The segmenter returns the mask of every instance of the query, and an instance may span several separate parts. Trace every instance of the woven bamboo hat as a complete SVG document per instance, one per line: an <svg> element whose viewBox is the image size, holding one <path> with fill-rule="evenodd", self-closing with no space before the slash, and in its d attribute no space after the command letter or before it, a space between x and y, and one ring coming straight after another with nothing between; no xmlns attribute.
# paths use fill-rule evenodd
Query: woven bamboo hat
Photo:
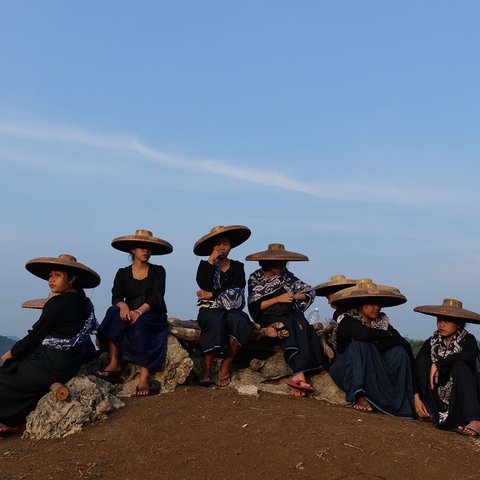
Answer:
<svg viewBox="0 0 480 480"><path fill-rule="evenodd" d="M340 290L331 297L330 302L334 307L356 307L362 304L370 304L379 305L382 307L388 307L400 305L407 301L406 297L395 287L375 284L371 279L360 279L355 286Z"/></svg>
<svg viewBox="0 0 480 480"><path fill-rule="evenodd" d="M327 296L337 292L337 291L354 286L358 282L352 279L348 279L343 275L335 275L330 277L329 281L321 283L315 287L315 291L317 296Z"/></svg>
<svg viewBox="0 0 480 480"><path fill-rule="evenodd" d="M456 319L465 322L480 324L480 314L464 309L462 302L456 299L446 298L443 301L442 305L423 305L414 308L414 311L424 314L434 316L443 316L452 318L452 321Z"/></svg>
<svg viewBox="0 0 480 480"><path fill-rule="evenodd" d="M247 256L246 259L248 261L309 261L308 257L302 254L286 250L283 244L276 243L268 244L268 249L264 251L254 253Z"/></svg>
<svg viewBox="0 0 480 480"><path fill-rule="evenodd" d="M112 247L123 252L130 253L133 248L144 247L152 251L152 255L162 255L171 253L173 250L173 246L167 241L153 236L152 232L144 229L137 229L133 235L128 235L115 238L111 243Z"/></svg>
<svg viewBox="0 0 480 480"><path fill-rule="evenodd" d="M85 265L77 261L74 256L67 254L60 254L57 258L49 257L41 257L33 259L27 262L25 267L28 271L36 276L45 280L48 280L50 272L53 270L59 270L71 273L77 276L77 285L82 288L94 288L99 285L101 280L100 277L96 272Z"/></svg>
<svg viewBox="0 0 480 480"><path fill-rule="evenodd" d="M57 294L53 293L50 293L48 297L44 298L36 299L34 299L26 301L22 304L22 308L41 309L43 309L44 306L49 299L57 295Z"/></svg>
<svg viewBox="0 0 480 480"><path fill-rule="evenodd" d="M217 226L211 229L210 232L198 239L193 248L194 254L200 256L209 256L212 252L215 243L219 238L224 236L228 238L230 242L231 248L235 248L245 242L251 236L251 231L248 227L241 225L233 225L229 226Z"/></svg>

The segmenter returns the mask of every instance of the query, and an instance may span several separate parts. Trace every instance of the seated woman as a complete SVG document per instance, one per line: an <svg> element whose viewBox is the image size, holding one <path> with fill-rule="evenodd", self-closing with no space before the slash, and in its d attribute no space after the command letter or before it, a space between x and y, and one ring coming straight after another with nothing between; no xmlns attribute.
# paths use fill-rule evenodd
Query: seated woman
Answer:
<svg viewBox="0 0 480 480"><path fill-rule="evenodd" d="M480 402L476 361L479 354L476 338L465 329L465 322L480 324L480 314L464 309L461 301L445 298L442 305L427 305L416 307L413 311L437 317L437 329L423 345L418 354L415 362L416 380L416 389L414 397L416 411L419 417L432 420L437 428L456 431L466 436L480 436Z"/></svg>
<svg viewBox="0 0 480 480"><path fill-rule="evenodd" d="M139 383L133 396L145 396L158 393L158 385L154 382L149 382L149 370L162 370L167 350L168 329L166 304L164 300L166 273L162 266L149 263L150 256L168 254L174 250L171 244L164 240L153 236L151 232L146 230L137 230L134 235L118 237L112 241L112 246L118 250L130 253L132 264L117 271L112 290L112 306L108 309L99 329L100 340L104 347L107 338L110 361L104 369L97 372L97 376L106 380L116 381L121 368L120 363L120 355L127 357L129 361L141 367Z"/></svg>
<svg viewBox="0 0 480 480"><path fill-rule="evenodd" d="M359 280L356 286L341 290L332 296L331 303L334 307L349 308L337 318L337 351L336 358L330 369L330 375L338 386L346 392L346 400L352 404L355 409L366 412L373 412L373 407L386 414L411 418L413 414L413 388L412 384L413 358L410 345L392 326L387 315L380 312L381 308L399 305L406 302L406 298L395 288L375 284L369 279Z"/></svg>
<svg viewBox="0 0 480 480"><path fill-rule="evenodd" d="M205 357L205 367L200 383L203 387L211 385L211 371L216 353L221 352L224 356L216 382L217 386L224 387L230 384L231 380L230 367L237 352L249 339L253 326L247 314L242 311L245 305L244 291L246 283L243 263L228 258L231 249L245 242L252 235L249 228L239 225L225 227L221 226L216 227L196 242L193 250L196 255L203 256L208 256L208 260L202 260L198 267L196 279L200 288L197 292L199 312L197 320L201 329L200 344Z"/></svg>
<svg viewBox="0 0 480 480"><path fill-rule="evenodd" d="M20 431L29 412L33 410L40 398L48 392L51 384L57 382L64 383L74 376L85 359L84 352L84 344L90 341L90 334L96 327L96 320L91 302L85 295L83 288L94 288L101 282L98 274L69 255L61 255L57 258L40 257L27 262L26 269L36 276L48 281L51 292L56 294L45 303L41 316L24 338L20 340L6 353L1 358L3 364L0 370L0 435L5 436Z"/></svg>
<svg viewBox="0 0 480 480"><path fill-rule="evenodd" d="M308 257L298 253L287 251L283 244L269 244L268 250L248 255L245 260L258 260L261 268L250 275L248 282L248 305L250 314L254 320L264 328L274 322L280 322L284 324L284 329L288 331L288 337L281 339L285 360L291 369L293 376L287 384L292 387L294 396L303 397L313 392L314 388L306 381L305 373L322 369L323 357L323 351L320 341L313 328L305 319L304 312L314 300L315 292L312 287L306 284L292 274L286 267L288 261L308 261Z"/></svg>
<svg viewBox="0 0 480 480"><path fill-rule="evenodd" d="M330 306L335 309L333 316L333 319L335 322L340 314L345 313L345 308L336 308L331 305L331 299L333 295L339 291L353 286L356 284L356 280L351 279L347 279L344 275L335 275L331 276L330 280L322 283L314 287L316 296L325 296Z"/></svg>

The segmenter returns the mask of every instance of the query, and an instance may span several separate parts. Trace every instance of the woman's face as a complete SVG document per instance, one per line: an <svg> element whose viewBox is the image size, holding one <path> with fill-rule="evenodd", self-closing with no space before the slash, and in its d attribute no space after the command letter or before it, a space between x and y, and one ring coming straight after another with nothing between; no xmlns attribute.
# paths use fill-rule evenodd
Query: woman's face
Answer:
<svg viewBox="0 0 480 480"><path fill-rule="evenodd" d="M460 329L460 325L447 317L437 317L437 330L441 336L448 339L454 336L456 332Z"/></svg>
<svg viewBox="0 0 480 480"><path fill-rule="evenodd" d="M278 276L282 275L285 271L287 263L286 261L270 261L265 271Z"/></svg>
<svg viewBox="0 0 480 480"><path fill-rule="evenodd" d="M361 314L366 320L370 322L376 319L379 315L381 310L381 306L377 305L365 304L365 305L360 306L359 311Z"/></svg>
<svg viewBox="0 0 480 480"><path fill-rule="evenodd" d="M231 250L231 246L230 241L228 237L220 237L215 243L213 249L214 250L216 250L219 254L219 259L226 259L228 256Z"/></svg>
<svg viewBox="0 0 480 480"><path fill-rule="evenodd" d="M72 288L72 285L76 278L74 275L69 275L67 272L54 270L50 272L48 282L49 287L52 293L61 293L66 291Z"/></svg>
<svg viewBox="0 0 480 480"><path fill-rule="evenodd" d="M148 262L149 258L150 258L152 253L151 249L146 248L142 247L137 247L131 250L131 251L135 261L136 260L142 262Z"/></svg>

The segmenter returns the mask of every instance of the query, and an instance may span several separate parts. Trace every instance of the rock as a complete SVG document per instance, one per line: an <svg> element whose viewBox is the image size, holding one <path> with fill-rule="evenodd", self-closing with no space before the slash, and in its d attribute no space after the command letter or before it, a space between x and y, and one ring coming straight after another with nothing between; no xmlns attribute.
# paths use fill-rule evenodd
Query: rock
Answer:
<svg viewBox="0 0 480 480"><path fill-rule="evenodd" d="M348 405L345 399L345 394L335 383L328 372L322 372L317 374L316 374L311 377L311 383L318 393L315 397L316 399L339 405Z"/></svg>
<svg viewBox="0 0 480 480"><path fill-rule="evenodd" d="M291 371L289 367L284 360L283 353L279 352L274 354L265 360L264 364L259 371L265 379L274 380L282 378L291 375Z"/></svg>
<svg viewBox="0 0 480 480"><path fill-rule="evenodd" d="M151 379L159 382L161 386L160 394L173 392L177 385L184 384L193 368L193 362L188 353L174 336L168 335L168 341L167 352L164 369L163 371L155 372ZM123 383L119 384L115 393L121 397L129 397L135 392L140 374L141 367L129 362L124 362L128 365L122 365L122 375Z"/></svg>
<svg viewBox="0 0 480 480"><path fill-rule="evenodd" d="M281 380L265 382L262 383L258 386L258 390L261 392L276 394L289 395L291 394L291 388L285 384L285 379L281 379Z"/></svg>
<svg viewBox="0 0 480 480"><path fill-rule="evenodd" d="M28 415L24 437L35 439L60 438L81 431L84 426L99 420L106 418L106 414L125 406L121 400L111 394L112 386L106 382L90 375L75 377L65 384L70 389L70 396L66 401L58 402L53 393L49 393L40 400L35 410Z"/></svg>

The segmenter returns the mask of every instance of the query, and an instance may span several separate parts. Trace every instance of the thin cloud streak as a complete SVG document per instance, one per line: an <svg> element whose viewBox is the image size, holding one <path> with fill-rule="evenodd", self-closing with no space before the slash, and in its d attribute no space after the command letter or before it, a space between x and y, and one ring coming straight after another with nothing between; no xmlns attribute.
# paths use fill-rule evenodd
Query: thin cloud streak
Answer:
<svg viewBox="0 0 480 480"><path fill-rule="evenodd" d="M85 146L117 151L131 154L135 154L152 163L166 166L172 168L208 173L248 183L253 183L293 191L320 198L346 201L379 202L387 202L406 205L424 205L441 200L436 193L428 192L416 192L388 186L371 186L346 183L322 185L305 182L280 173L252 168L236 166L220 160L200 159L194 159L168 154L158 149L149 147L134 136L120 135L103 135L85 131L81 129L62 126L48 126L17 122L0 119L0 134L29 140L48 141L81 144Z"/></svg>

